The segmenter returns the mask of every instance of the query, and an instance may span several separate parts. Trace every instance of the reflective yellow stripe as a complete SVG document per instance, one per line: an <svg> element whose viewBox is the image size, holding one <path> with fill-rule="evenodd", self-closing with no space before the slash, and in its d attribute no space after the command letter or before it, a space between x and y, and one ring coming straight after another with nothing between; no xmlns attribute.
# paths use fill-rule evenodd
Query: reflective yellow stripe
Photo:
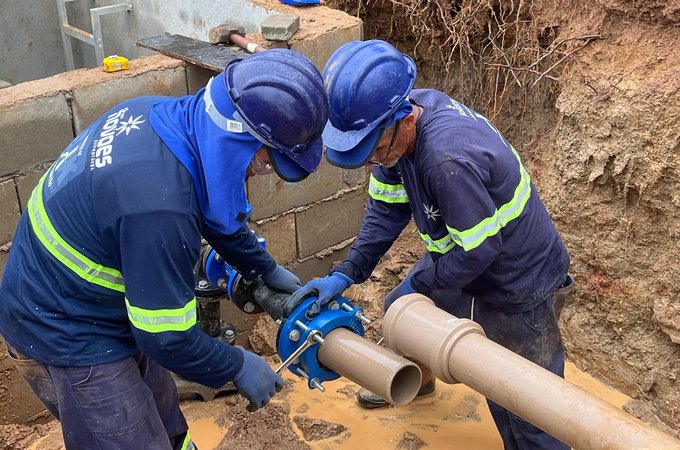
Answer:
<svg viewBox="0 0 680 450"><path fill-rule="evenodd" d="M191 439L188 430L183 441L182 445L181 450L195 450L196 448Z"/></svg>
<svg viewBox="0 0 680 450"><path fill-rule="evenodd" d="M106 267L91 260L67 243L58 233L51 222L46 212L43 201L43 189L44 181L47 175L44 175L33 192L29 201L28 209L31 226L34 233L43 245L54 257L84 280L120 292L125 292L123 276L120 272L112 268Z"/></svg>
<svg viewBox="0 0 680 450"><path fill-rule="evenodd" d="M531 187L530 178L523 166L520 157L512 146L511 149L518 161L521 179L515 191L512 199L503 205L491 216L486 218L472 228L462 231L457 230L447 225L448 230L455 243L461 246L466 251L472 250L482 244L486 238L493 236L498 233L499 230L521 214L531 194Z"/></svg>
<svg viewBox="0 0 680 450"><path fill-rule="evenodd" d="M139 308L131 305L127 297L125 300L129 320L135 328L148 332L155 333L170 331L185 331L195 325L197 320L196 305L196 299L194 296L186 305L181 308L173 309L159 309L155 310Z"/></svg>
<svg viewBox="0 0 680 450"><path fill-rule="evenodd" d="M389 203L408 203L408 197L405 189L402 184L393 185L380 182L371 174L370 176L368 193L373 199Z"/></svg>
<svg viewBox="0 0 680 450"><path fill-rule="evenodd" d="M440 239L436 240L430 237L429 235L420 233L421 238L423 239L428 250L428 251L438 253L444 254L451 250L456 245L451 236L447 235Z"/></svg>

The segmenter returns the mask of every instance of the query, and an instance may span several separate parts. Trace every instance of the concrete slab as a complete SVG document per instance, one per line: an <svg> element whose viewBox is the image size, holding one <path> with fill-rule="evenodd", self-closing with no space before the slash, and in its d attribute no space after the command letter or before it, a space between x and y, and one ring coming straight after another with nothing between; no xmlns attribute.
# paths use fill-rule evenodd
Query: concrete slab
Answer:
<svg viewBox="0 0 680 450"><path fill-rule="evenodd" d="M23 168L35 166L39 162L55 159L74 137L72 129L69 107L65 96L61 92L52 95L38 98L31 98L15 102L15 97L11 95L3 96L0 100L0 151L2 162L0 166L0 176L16 172ZM2 90L4 91L17 90L16 86Z"/></svg>
<svg viewBox="0 0 680 450"><path fill-rule="evenodd" d="M18 199L14 180L12 179L0 183L0 246L13 240L14 233L20 217L20 212Z"/></svg>
<svg viewBox="0 0 680 450"><path fill-rule="evenodd" d="M277 262L282 263L295 259L297 252L295 234L295 218L294 214L287 214L260 225L256 223L250 223L251 228L259 235L265 237L267 242L267 249Z"/></svg>
<svg viewBox="0 0 680 450"><path fill-rule="evenodd" d="M185 68L182 66L171 68L162 67L129 77L113 77L109 80L88 86L76 86L73 90L72 106L74 127L77 134L81 132L90 124L105 112L122 101L135 97L149 95L182 96L187 94L187 84ZM118 74L123 72L114 72Z"/></svg>
<svg viewBox="0 0 680 450"><path fill-rule="evenodd" d="M275 14L264 19L260 25L261 32L265 39L275 41L288 41L299 28L300 26L300 20L299 16L291 14Z"/></svg>
<svg viewBox="0 0 680 450"><path fill-rule="evenodd" d="M353 192L330 201L326 201L300 212L295 213L299 257L304 258L341 242L356 235L360 227L365 212L366 194L364 190L359 189Z"/></svg>
<svg viewBox="0 0 680 450"><path fill-rule="evenodd" d="M342 170L331 165L324 159L321 164L320 169L301 182L297 183L289 183L282 181L276 174L251 177L248 181L248 191L249 201L253 204L252 220L258 220L276 215L290 210L296 207L309 204L331 196L340 190L342 186Z"/></svg>

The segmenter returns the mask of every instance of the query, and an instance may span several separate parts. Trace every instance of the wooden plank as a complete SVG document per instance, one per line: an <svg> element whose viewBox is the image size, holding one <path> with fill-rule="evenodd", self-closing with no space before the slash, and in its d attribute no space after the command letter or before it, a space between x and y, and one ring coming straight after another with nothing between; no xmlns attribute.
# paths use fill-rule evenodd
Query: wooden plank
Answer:
<svg viewBox="0 0 680 450"><path fill-rule="evenodd" d="M166 33L156 37L141 39L137 41L135 45L156 51L162 54L177 58L201 67L218 72L221 72L228 63L237 59L242 59L250 55L246 52L219 44L211 44L207 42L194 39L185 36Z"/></svg>

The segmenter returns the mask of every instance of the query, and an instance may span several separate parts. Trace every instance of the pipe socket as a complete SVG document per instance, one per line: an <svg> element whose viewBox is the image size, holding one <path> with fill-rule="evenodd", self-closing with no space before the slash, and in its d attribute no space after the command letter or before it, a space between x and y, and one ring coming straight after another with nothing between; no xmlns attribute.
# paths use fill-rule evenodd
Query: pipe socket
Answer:
<svg viewBox="0 0 680 450"><path fill-rule="evenodd" d="M680 441L654 428L595 397L569 382L486 338L479 325L467 319L459 319L436 307L430 299L418 294L411 294L400 298L390 306L383 321L383 331L386 345L397 353L429 366L438 378L446 382L457 380L572 447L604 450L645 449L680 449Z"/></svg>
<svg viewBox="0 0 680 450"><path fill-rule="evenodd" d="M327 334L318 351L318 359L321 364L378 395L392 404L399 406L407 404L415 398L421 386L421 372L419 367L414 363L344 328L336 328Z"/></svg>

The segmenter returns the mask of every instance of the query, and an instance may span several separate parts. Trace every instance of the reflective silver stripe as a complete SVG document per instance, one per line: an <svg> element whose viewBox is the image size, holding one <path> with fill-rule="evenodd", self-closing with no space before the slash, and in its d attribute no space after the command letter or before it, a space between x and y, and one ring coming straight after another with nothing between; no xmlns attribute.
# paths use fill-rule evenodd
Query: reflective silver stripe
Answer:
<svg viewBox="0 0 680 450"><path fill-rule="evenodd" d="M421 238L423 239L428 250L428 251L433 252L444 254L451 250L456 245L452 237L448 235L440 239L436 240L432 239L429 235L420 233Z"/></svg>
<svg viewBox="0 0 680 450"><path fill-rule="evenodd" d="M45 248L58 260L86 281L124 293L124 281L121 273L115 269L106 267L91 260L74 248L59 235L50 220L44 207L42 193L45 175L34 190L29 202L29 217L33 231Z"/></svg>
<svg viewBox="0 0 680 450"><path fill-rule="evenodd" d="M125 301L128 313L128 318L134 327L147 332L156 333L168 331L185 331L195 325L197 320L196 303L195 297L181 308L171 309L161 309L153 310L132 306L126 297Z"/></svg>
<svg viewBox="0 0 680 450"><path fill-rule="evenodd" d="M462 246L465 251L471 250L477 247L487 238L496 234L502 228L521 214L531 194L531 182L528 174L522 164L519 156L512 146L511 149L517 160L520 173L520 181L516 188L512 199L503 205L491 216L486 218L472 228L462 231L457 230L447 225L447 229L454 240L458 245Z"/></svg>
<svg viewBox="0 0 680 450"><path fill-rule="evenodd" d="M388 203L408 203L408 196L406 190L402 184L393 185L380 182L371 174L369 182L369 195L373 198Z"/></svg>

